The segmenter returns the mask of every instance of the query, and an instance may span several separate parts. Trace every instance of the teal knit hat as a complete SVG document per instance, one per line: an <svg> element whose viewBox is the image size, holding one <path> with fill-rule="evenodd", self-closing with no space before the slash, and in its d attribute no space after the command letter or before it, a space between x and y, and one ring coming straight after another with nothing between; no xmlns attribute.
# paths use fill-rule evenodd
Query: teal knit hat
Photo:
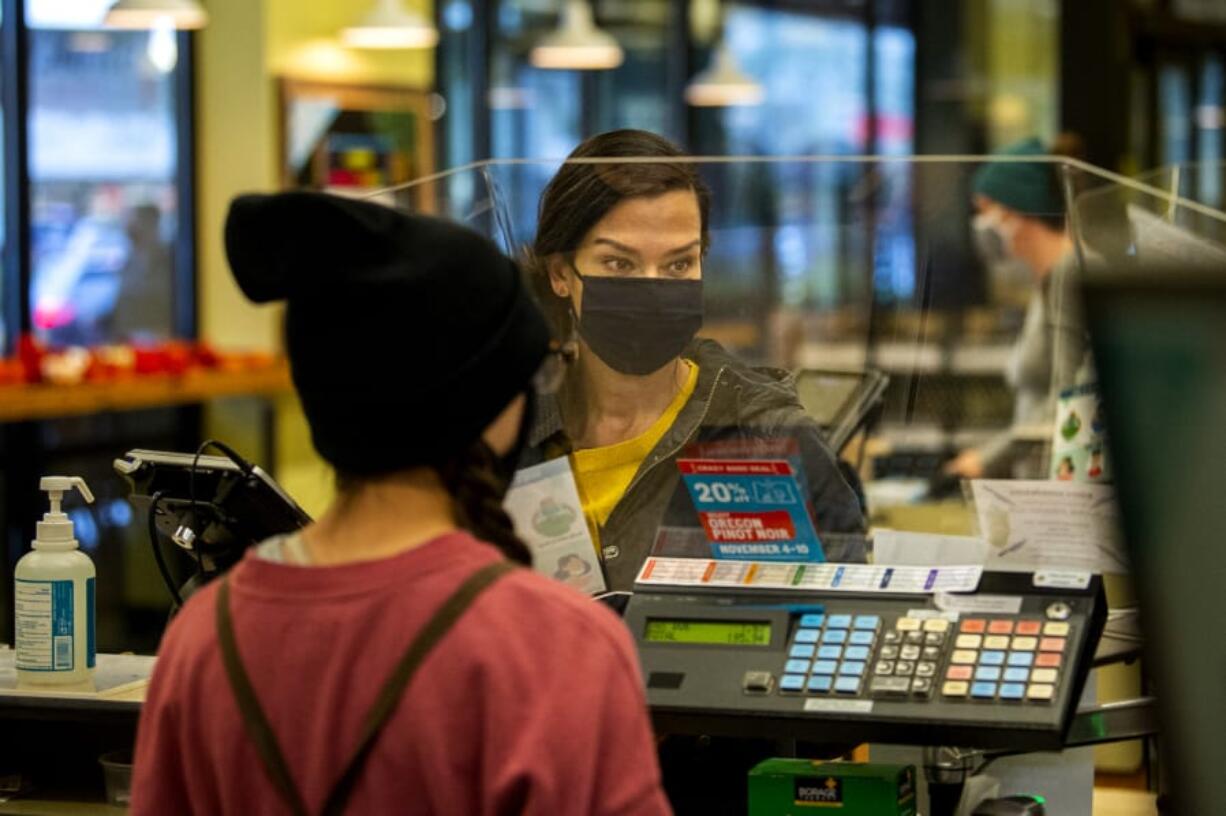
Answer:
<svg viewBox="0 0 1226 816"><path fill-rule="evenodd" d="M1023 215L1036 216L1059 216L1065 213L1065 201L1057 183L1056 166L1051 162L991 162L980 167L973 176L973 191ZM1031 137L1008 147L996 155L1012 157L1044 157L1049 154L1037 138Z"/></svg>

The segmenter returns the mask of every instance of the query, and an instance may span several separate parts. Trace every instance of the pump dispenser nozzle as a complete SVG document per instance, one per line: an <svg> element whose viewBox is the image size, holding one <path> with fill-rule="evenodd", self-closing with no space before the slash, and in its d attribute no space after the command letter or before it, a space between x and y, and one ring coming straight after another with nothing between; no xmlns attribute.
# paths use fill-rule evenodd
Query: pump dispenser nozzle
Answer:
<svg viewBox="0 0 1226 816"><path fill-rule="evenodd" d="M37 525L37 537L34 543L36 549L47 545L71 548L76 546L72 522L62 510L64 493L78 490L88 503L94 502L94 497L85 481L79 477L48 476L40 479L40 490L48 493L51 508Z"/></svg>
<svg viewBox="0 0 1226 816"><path fill-rule="evenodd" d="M94 502L94 497L87 484L81 477L48 476L40 479L40 490L50 493L51 513L60 513L63 494L76 488L89 504Z"/></svg>

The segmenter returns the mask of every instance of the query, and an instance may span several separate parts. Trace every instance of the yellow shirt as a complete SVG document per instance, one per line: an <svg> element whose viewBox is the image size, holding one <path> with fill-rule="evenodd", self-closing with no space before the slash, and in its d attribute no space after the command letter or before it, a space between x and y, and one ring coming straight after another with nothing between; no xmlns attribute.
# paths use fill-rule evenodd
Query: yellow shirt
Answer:
<svg viewBox="0 0 1226 816"><path fill-rule="evenodd" d="M625 493L643 461L668 431L695 390L699 372L698 365L688 360L689 368L687 379L679 392L665 411L644 433L632 439L612 445L575 451L572 455L572 465L579 493L593 538L599 551L598 531L607 521L613 510Z"/></svg>

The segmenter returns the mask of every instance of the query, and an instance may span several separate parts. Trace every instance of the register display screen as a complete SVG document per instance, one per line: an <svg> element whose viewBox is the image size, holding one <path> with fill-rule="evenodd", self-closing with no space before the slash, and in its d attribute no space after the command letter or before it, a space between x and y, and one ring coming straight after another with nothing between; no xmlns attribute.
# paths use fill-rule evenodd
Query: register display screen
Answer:
<svg viewBox="0 0 1226 816"><path fill-rule="evenodd" d="M649 642L661 642L739 646L769 646L771 627L770 622L737 622L702 620L648 619L644 639Z"/></svg>
<svg viewBox="0 0 1226 816"><path fill-rule="evenodd" d="M799 377L796 383L798 395L806 411L821 425L829 426L835 423L844 407L854 395L862 380L861 375L851 374L841 376L832 374L814 374L812 375Z"/></svg>

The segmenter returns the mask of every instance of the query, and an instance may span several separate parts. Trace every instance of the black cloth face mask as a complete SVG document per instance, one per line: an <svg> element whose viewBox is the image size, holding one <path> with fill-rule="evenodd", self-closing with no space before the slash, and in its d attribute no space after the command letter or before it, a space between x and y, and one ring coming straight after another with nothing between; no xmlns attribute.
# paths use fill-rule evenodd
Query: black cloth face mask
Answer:
<svg viewBox="0 0 1226 816"><path fill-rule="evenodd" d="M575 269L583 284L578 330L580 336L594 353L614 370L626 375L643 376L653 373L680 356L702 326L703 318L703 289L701 279L674 279L584 276Z"/></svg>
<svg viewBox="0 0 1226 816"><path fill-rule="evenodd" d="M508 490L528 444L535 417L535 391L530 387L526 390L522 416L516 439L510 449L502 455L497 454L482 438L481 444L485 446L491 458L494 471L501 485L500 493L504 496Z"/></svg>

